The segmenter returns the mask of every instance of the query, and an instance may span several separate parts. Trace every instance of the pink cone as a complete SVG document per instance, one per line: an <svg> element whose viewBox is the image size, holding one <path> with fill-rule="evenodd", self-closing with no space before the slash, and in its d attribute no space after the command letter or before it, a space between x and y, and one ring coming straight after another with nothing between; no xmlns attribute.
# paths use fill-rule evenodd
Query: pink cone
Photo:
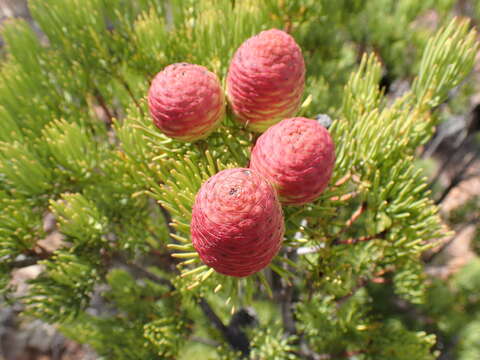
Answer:
<svg viewBox="0 0 480 360"><path fill-rule="evenodd" d="M280 248L284 232L284 226L282 210L275 191L272 186L254 170L242 168L235 168L221 171L205 182L197 194L193 208L191 224L191 235L193 244L203 262L222 274L238 277L244 277L257 272L266 267L277 253Z"/></svg>
<svg viewBox="0 0 480 360"><path fill-rule="evenodd" d="M225 113L225 100L221 85L216 75L202 66L185 63L178 63L167 66L163 71L158 73L152 82L148 94L148 100L149 110L155 125L166 135L172 138L183 141L194 141L208 136L221 122Z"/></svg>
<svg viewBox="0 0 480 360"><path fill-rule="evenodd" d="M227 96L237 120L245 125L252 131L262 132L272 125L285 118L294 116L299 108L304 88L305 66L301 50L293 38L288 34L278 29L271 29L246 40L237 50L230 64L227 79Z"/></svg>
<svg viewBox="0 0 480 360"><path fill-rule="evenodd" d="M259 137L252 151L251 157L250 168L257 171L274 185L278 191L281 203L291 205L301 205L315 200L324 190L327 186L332 174L335 162L335 149L333 141L327 129L314 120L299 117L284 120L270 128Z"/></svg>

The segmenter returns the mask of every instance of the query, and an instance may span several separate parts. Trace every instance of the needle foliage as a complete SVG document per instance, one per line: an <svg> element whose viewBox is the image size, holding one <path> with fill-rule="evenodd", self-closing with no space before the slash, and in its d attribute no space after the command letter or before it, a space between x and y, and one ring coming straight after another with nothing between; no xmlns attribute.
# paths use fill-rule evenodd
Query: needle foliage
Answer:
<svg viewBox="0 0 480 360"><path fill-rule="evenodd" d="M242 355L254 359L436 359L440 354L435 334L426 326L405 320L401 309L386 308L385 299L395 298L414 310L426 308L433 289L425 274L421 255L446 234L428 190L427 181L415 161L416 150L430 139L438 121L439 106L471 73L478 48L477 35L467 19L450 17L453 1L379 0L214 1L210 0L30 0L32 16L43 32L39 35L21 20L9 21L2 30L7 53L0 65L0 287L8 300L20 303L24 314L56 324L65 335L92 346L102 359L232 359ZM245 279L228 278L202 264L191 243L189 226L194 197L204 180L223 169L247 166L254 135L235 123L229 114L221 127L205 140L194 143L180 143L164 136L151 123L145 97L151 78L168 64L185 61L205 66L224 80L233 51L247 38L270 27L290 31L302 49L307 67L306 88L300 115L312 118L324 112L334 120L330 131L336 144L337 160L331 184L317 201L301 207L285 207L286 233L282 250L265 271ZM10 282L12 272L26 262L40 264L43 272L30 283L27 293L18 296ZM42 220L50 212L64 240L54 251L38 245L47 234ZM405 92L388 98L382 81L387 71L390 77L408 79ZM239 326L234 317L247 307L258 314L252 326ZM479 319L468 325L473 329L462 343L461 354L472 353ZM439 28L428 27L417 19L432 10L438 15ZM208 301L224 329L202 310ZM243 335L248 347L235 346ZM464 289L465 278L459 278L460 294Z"/></svg>

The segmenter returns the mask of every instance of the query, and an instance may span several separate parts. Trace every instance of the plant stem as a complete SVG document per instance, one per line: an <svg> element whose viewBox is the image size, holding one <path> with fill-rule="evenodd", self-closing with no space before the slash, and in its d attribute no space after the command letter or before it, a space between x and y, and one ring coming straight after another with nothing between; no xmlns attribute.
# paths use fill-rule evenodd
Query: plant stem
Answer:
<svg viewBox="0 0 480 360"><path fill-rule="evenodd" d="M462 167L456 174L453 178L450 183L440 196L435 202L437 205L439 204L445 199L452 189L459 185L465 178L464 176L464 172L477 160L480 155L480 150L479 148L472 156Z"/></svg>
<svg viewBox="0 0 480 360"><path fill-rule="evenodd" d="M106 104L105 99L97 88L94 89L94 94L95 98L107 117L106 123L107 129L110 129L112 125L113 121L113 116L108 107Z"/></svg>
<svg viewBox="0 0 480 360"><path fill-rule="evenodd" d="M127 82L122 76L118 75L116 77L125 89L129 95L131 99L139 110L142 115L143 115L143 110L140 104L136 98L135 97L131 88Z"/></svg>
<svg viewBox="0 0 480 360"><path fill-rule="evenodd" d="M238 327L231 326L227 327L218 316L214 311L208 302L203 298L199 298L199 305L202 310L204 314L213 324L233 349L241 352L243 358L247 358L250 353L250 344L247 335Z"/></svg>

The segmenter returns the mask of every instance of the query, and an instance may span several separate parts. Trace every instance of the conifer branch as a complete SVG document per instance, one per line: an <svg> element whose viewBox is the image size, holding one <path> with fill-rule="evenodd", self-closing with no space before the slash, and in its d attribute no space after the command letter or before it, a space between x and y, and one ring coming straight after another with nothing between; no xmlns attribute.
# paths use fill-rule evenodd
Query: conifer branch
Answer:
<svg viewBox="0 0 480 360"><path fill-rule="evenodd" d="M357 238L350 238L336 241L333 245L351 245L356 244L360 242L365 242L373 239L384 238L387 232L387 230L385 230L377 234L359 237Z"/></svg>
<svg viewBox="0 0 480 360"><path fill-rule="evenodd" d="M117 74L116 78L117 78L121 85L122 85L129 95L129 96L136 106L141 114L143 115L144 113L143 109L133 93L133 92L130 86L126 80L120 75Z"/></svg>
<svg viewBox="0 0 480 360"><path fill-rule="evenodd" d="M435 201L436 204L440 204L448 195L449 193L463 181L465 180L465 171L476 161L477 161L480 156L480 149L478 149L462 167L457 172L450 182L448 186L446 187L442 193Z"/></svg>
<svg viewBox="0 0 480 360"><path fill-rule="evenodd" d="M347 221L346 220L345 226L342 230L344 231L353 225L358 218L363 214L367 207L367 205L364 201L351 216Z"/></svg>
<svg viewBox="0 0 480 360"><path fill-rule="evenodd" d="M394 314L378 313L375 303L386 299L361 289L371 282L385 282L384 272L396 269L392 279L396 293L409 301L423 299L425 287L419 257L430 245L426 241L443 236L438 214L415 161L416 148L429 140L438 119L449 110L453 87L465 87L454 95L464 96L471 90L464 80L473 68L478 47L477 34L465 20L454 20L435 35L425 28L409 25L428 8L442 13L434 2L424 5L414 1L358 2L291 2L280 1L254 2L169 1L165 4L148 1L84 0L31 0L33 18L45 35L49 46L44 46L27 24L9 23L2 32L8 55L3 58L0 71L0 205L5 214L0 221L0 253L6 273L0 275L0 292L9 286L11 269L39 263L45 271L32 282L22 302L31 314L57 324L70 338L93 345L99 356L126 359L176 358L188 339L218 348L220 358L227 346L259 359L299 358L313 360L329 360L359 357L387 358L400 349L399 357L432 360L435 339L419 330L429 330L427 309L417 317L413 305L392 307ZM246 166L258 135L234 124L232 112L211 136L196 144L177 142L156 130L141 99L147 80L164 65L180 61L203 65L225 80L232 54L242 41L268 27L288 30L298 41L308 67L303 104L297 117L327 110L338 117L328 128L336 144L335 180L319 200L294 211L285 219L285 234L289 240L268 271L274 273L272 282L283 325L265 324L250 342L239 310L226 321L201 293L235 304L255 298L258 279L268 286L264 273L242 280L222 276L204 264L190 239L192 204L201 184L224 168ZM50 253L35 244L42 231L42 217L48 202L69 245ZM382 88L382 71L387 81L412 79L416 76L405 65L421 70L409 91L391 102ZM201 317L224 338L225 346L196 336ZM95 317L88 310L99 293L107 289L108 310ZM357 49L373 49L377 55L364 55L357 70L349 76ZM424 54L418 65L412 56L404 62L399 54L411 51ZM98 109L99 122L88 118L92 104ZM454 179L441 198L466 177L462 175ZM112 122L119 113L128 115L111 130ZM103 125L119 142L107 142ZM313 15L321 13L331 20L320 24ZM120 90L122 101L117 105L113 89ZM466 275L469 294L475 276ZM160 209L150 206L148 201L161 203ZM405 325L402 312L414 323ZM84 101L83 94L91 94L91 101ZM192 312L192 297L199 308Z"/></svg>
<svg viewBox="0 0 480 360"><path fill-rule="evenodd" d="M250 352L250 347L248 338L244 332L239 328L239 324L232 323L231 326L225 326L208 302L201 296L198 300L199 305L205 315L220 332L224 338L234 350L238 350L242 352L243 356L247 356ZM122 265L129 269L132 275L137 278L145 278L158 284L170 287L172 292L176 289L175 285L169 280L158 276L145 269L139 265L125 260L120 255L115 259Z"/></svg>
<svg viewBox="0 0 480 360"><path fill-rule="evenodd" d="M45 258L49 257L51 254L50 252L37 242L35 245L34 251L39 254L40 257Z"/></svg>
<svg viewBox="0 0 480 360"><path fill-rule="evenodd" d="M41 259L40 257L30 256L24 259L20 260L17 260L10 262L7 263L8 267L12 269L17 268L21 268L26 267L37 264Z"/></svg>
<svg viewBox="0 0 480 360"><path fill-rule="evenodd" d="M296 340L295 343L300 347L300 351L294 352L306 359L313 360L331 359L330 355L326 354L318 354L310 349L303 335L298 333L294 311L293 298L294 284L287 284L284 279L280 278L279 280L280 284L280 289L279 298L281 310L283 327L285 336L295 336ZM299 252L287 251L285 255L291 261L295 262L295 261Z"/></svg>
<svg viewBox="0 0 480 360"><path fill-rule="evenodd" d="M247 335L237 326L225 326L221 320L209 304L204 298L199 298L198 303L204 314L212 323L222 335L223 337L229 344L233 349L241 352L243 358L247 357L250 353L250 344Z"/></svg>
<svg viewBox="0 0 480 360"><path fill-rule="evenodd" d="M116 257L116 259L119 263L128 269L132 275L136 278L145 278L152 281L157 284L169 287L171 291L175 290L175 286L170 280L160 277L153 273L145 269L139 265L132 262L127 261L120 256Z"/></svg>
<svg viewBox="0 0 480 360"><path fill-rule="evenodd" d="M294 315L293 302L293 298L294 284L289 282L282 278L278 278L279 282L280 288L278 299L280 303L284 333L286 336L297 335L297 331L296 322ZM297 259L298 255L296 251L291 251L291 249L287 249L284 254L285 258L290 261L294 263ZM287 263L283 264L286 270L290 271L295 270Z"/></svg>
<svg viewBox="0 0 480 360"><path fill-rule="evenodd" d="M207 301L203 298L200 298L198 302L199 305L205 315L220 332L226 337L227 335L227 326L224 325L222 321L214 311Z"/></svg>
<svg viewBox="0 0 480 360"><path fill-rule="evenodd" d="M367 208L367 206L366 202L364 202L360 204L360 205L353 213L350 217L345 223L345 226L336 234L336 238L330 243L333 245L338 245L343 243L340 239L340 235L347 231L355 222L365 211Z"/></svg>
<svg viewBox="0 0 480 360"><path fill-rule="evenodd" d="M389 267L379 271L372 275L372 277L363 277L358 280L356 284L349 293L336 299L336 304L338 309L339 308L347 301L353 296L361 289L364 287L371 281L386 274L386 273L390 272L394 270L394 267Z"/></svg>
<svg viewBox="0 0 480 360"><path fill-rule="evenodd" d="M356 238L341 239L340 237L335 238L330 244L330 246L347 245L353 245L362 242L366 242L375 239L384 239L389 229L386 229L381 232L376 234L363 236ZM317 245L315 246L305 247L301 247L296 250L297 255L303 255L315 253L319 251L325 247Z"/></svg>
<svg viewBox="0 0 480 360"><path fill-rule="evenodd" d="M37 258L40 260L44 260L49 258L52 254L42 247L38 246L38 244L35 244L37 245L33 248L25 252L28 256L32 256L33 258Z"/></svg>
<svg viewBox="0 0 480 360"><path fill-rule="evenodd" d="M281 304L280 302L284 331L285 335L296 335L297 331L292 307L293 306L292 301L293 289L293 285L282 284L282 290L281 288L280 294L280 298ZM283 284L285 282L281 280Z"/></svg>
<svg viewBox="0 0 480 360"><path fill-rule="evenodd" d="M114 117L109 109L103 96L98 89L94 89L94 95L99 105L102 109L107 118L105 123L108 129L112 126Z"/></svg>
<svg viewBox="0 0 480 360"><path fill-rule="evenodd" d="M345 175L337 181L334 185L335 187L339 187L344 184L353 177L351 173L348 173Z"/></svg>
<svg viewBox="0 0 480 360"><path fill-rule="evenodd" d="M439 180L441 176L449 166L452 163L457 160L464 155L465 150L469 147L474 143L474 137L470 134L465 136L464 136L461 142L457 144L451 149L452 155L447 157L442 161L435 174L432 178L429 185L432 189ZM431 153L435 153L436 149L441 145L444 140L453 135L446 130L442 130L439 126L436 137L434 138L434 142L436 146L431 145L426 148L425 152ZM471 111L473 120L470 121L470 128L477 120L478 116L475 109ZM453 121L453 119L456 123L459 119L455 118L448 121ZM426 158L426 155L422 153L422 157ZM458 131L465 131L465 126L463 129ZM467 133L472 129L466 129ZM438 142L436 138L440 138ZM467 122L464 120L465 124ZM434 148L431 150L430 148Z"/></svg>
<svg viewBox="0 0 480 360"><path fill-rule="evenodd" d="M369 281L369 279L365 278L361 278L351 290L349 293L336 299L336 304L338 309L339 308L347 301L359 291L359 290L367 285Z"/></svg>
<svg viewBox="0 0 480 360"><path fill-rule="evenodd" d="M169 232L169 234L175 234L176 232L174 228L172 226L172 217L170 213L165 207L158 203L158 205L163 216L167 227Z"/></svg>
<svg viewBox="0 0 480 360"><path fill-rule="evenodd" d="M455 235L450 237L447 241L443 242L439 248L431 252L428 256L424 257L423 261L426 265L430 264L449 247L457 238ZM480 218L476 217L472 218L474 219L471 219L458 228L455 229L455 233L459 233L460 232L465 228L472 225L476 225L480 223Z"/></svg>
<svg viewBox="0 0 480 360"><path fill-rule="evenodd" d="M334 196L329 199L329 200L334 201L346 201L351 199L355 197L361 193L358 191L352 191L354 192L347 193L343 195L338 196Z"/></svg>

